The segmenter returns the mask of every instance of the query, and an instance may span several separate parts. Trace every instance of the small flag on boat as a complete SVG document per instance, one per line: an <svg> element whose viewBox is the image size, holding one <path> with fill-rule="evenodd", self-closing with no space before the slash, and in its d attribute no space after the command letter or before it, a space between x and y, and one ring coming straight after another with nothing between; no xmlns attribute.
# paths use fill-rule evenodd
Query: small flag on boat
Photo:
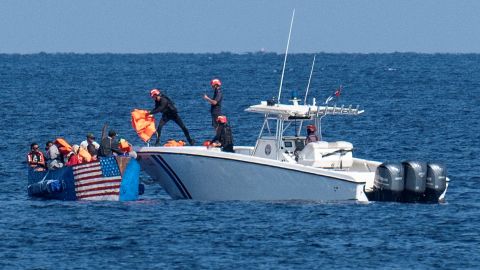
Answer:
<svg viewBox="0 0 480 270"><path fill-rule="evenodd" d="M337 99L338 100L341 94L341 92L343 89L343 85L340 85L335 91L335 92L326 99L325 104L327 104L334 99Z"/></svg>
<svg viewBox="0 0 480 270"><path fill-rule="evenodd" d="M122 179L120 171L117 163L115 157L110 157L106 158L101 158L100 161L77 165L73 167L73 172L75 183L75 187L76 195L78 200L101 200L118 201L119 199L120 187Z"/></svg>

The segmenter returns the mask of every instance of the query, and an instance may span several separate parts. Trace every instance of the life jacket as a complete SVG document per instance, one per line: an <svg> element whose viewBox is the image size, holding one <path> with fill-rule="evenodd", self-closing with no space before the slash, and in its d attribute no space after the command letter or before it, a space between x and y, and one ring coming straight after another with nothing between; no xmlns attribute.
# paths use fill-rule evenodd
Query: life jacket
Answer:
<svg viewBox="0 0 480 270"><path fill-rule="evenodd" d="M31 162L40 162L45 161L45 159L43 153L39 152L36 152L33 151L29 152L27 156L28 156L28 161Z"/></svg>
<svg viewBox="0 0 480 270"><path fill-rule="evenodd" d="M86 149L82 148L80 148L78 153L77 155L80 163L90 162L92 160L92 156L91 155Z"/></svg>
<svg viewBox="0 0 480 270"><path fill-rule="evenodd" d="M58 146L59 150L62 155L67 155L72 151L72 147L70 145L65 139L61 138L57 138L54 143Z"/></svg>
<svg viewBox="0 0 480 270"><path fill-rule="evenodd" d="M164 146L169 147L179 147L184 146L187 144L183 141L170 140L168 141L164 144Z"/></svg>
<svg viewBox="0 0 480 270"><path fill-rule="evenodd" d="M145 142L147 142L152 136L156 131L155 124L155 119L154 117L149 115L149 112L145 110L136 109L131 112L131 118L132 126L135 130L140 138Z"/></svg>
<svg viewBox="0 0 480 270"><path fill-rule="evenodd" d="M124 139L120 139L119 144L119 149L124 152L128 152L132 151L132 148L130 144Z"/></svg>

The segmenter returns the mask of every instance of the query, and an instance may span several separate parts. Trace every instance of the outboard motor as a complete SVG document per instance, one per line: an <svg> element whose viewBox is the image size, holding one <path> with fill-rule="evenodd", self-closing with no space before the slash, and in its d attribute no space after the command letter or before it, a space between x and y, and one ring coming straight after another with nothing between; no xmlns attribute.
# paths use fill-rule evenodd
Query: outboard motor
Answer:
<svg viewBox="0 0 480 270"><path fill-rule="evenodd" d="M425 200L428 202L438 203L439 198L443 193L446 189L446 169L445 165L437 163L428 163L427 166L426 187L425 194Z"/></svg>
<svg viewBox="0 0 480 270"><path fill-rule="evenodd" d="M402 193L404 189L404 169L402 164L396 163L384 163L377 167L374 182L374 186L373 191L371 195L368 196L374 201L402 201Z"/></svg>
<svg viewBox="0 0 480 270"><path fill-rule="evenodd" d="M404 200L406 202L416 202L424 200L424 194L426 187L427 165L425 162L413 161L403 161L405 183Z"/></svg>

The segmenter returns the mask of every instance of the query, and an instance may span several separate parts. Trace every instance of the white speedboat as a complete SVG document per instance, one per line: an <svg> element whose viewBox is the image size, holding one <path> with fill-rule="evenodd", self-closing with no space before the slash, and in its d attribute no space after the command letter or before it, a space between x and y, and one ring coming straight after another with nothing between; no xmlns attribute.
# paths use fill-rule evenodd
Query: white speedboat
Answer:
<svg viewBox="0 0 480 270"><path fill-rule="evenodd" d="M344 141L328 142L321 140L321 123L322 117L341 115L356 116L364 112L360 108L328 106L328 98L324 106L317 106L314 99L311 105L305 104L315 61L314 57L303 106L296 97L291 100L292 104L280 104L281 93L291 33L295 11L293 11L277 101L263 101L257 105L250 106L246 111L263 115L264 121L255 146L234 146L235 153L222 152L218 149L199 146L169 147L140 147L136 149L141 167L166 190L173 199L218 200L305 200L326 201L335 200L425 202L437 202L444 199L448 183L445 167L441 164L411 161L400 163L384 163L352 157L353 144ZM305 144L305 136L300 136L301 128L305 121L312 121L317 128L317 135L321 141Z"/></svg>
<svg viewBox="0 0 480 270"><path fill-rule="evenodd" d="M234 146L235 153L222 152L219 148L208 148L204 146L164 147L152 147L146 146L137 148L138 160L144 170L165 189L168 194L174 199L217 200L312 200L316 201L347 200L367 201L375 200L411 202L437 202L443 200L447 186L446 170L441 164L418 162L384 163L352 157L353 144L344 141L328 142L322 140L305 144L305 136L299 136L303 122L311 121L318 127L317 134L321 139L321 121L324 117L341 115L356 116L364 112L358 108L329 106L301 105L295 98L292 104L276 104L264 101L257 105L250 106L246 111L263 115L264 121L255 146Z"/></svg>

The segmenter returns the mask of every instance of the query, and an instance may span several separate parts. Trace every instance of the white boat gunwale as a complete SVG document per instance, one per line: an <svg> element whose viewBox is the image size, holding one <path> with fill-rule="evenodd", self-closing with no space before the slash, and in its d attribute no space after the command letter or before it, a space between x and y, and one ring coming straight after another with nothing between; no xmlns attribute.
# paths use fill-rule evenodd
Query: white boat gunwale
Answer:
<svg viewBox="0 0 480 270"><path fill-rule="evenodd" d="M276 160L259 157L242 155L242 154L222 152L203 150L205 149L198 149L201 150L193 154L191 151L193 147L150 147L150 151L146 151L142 148L137 152L139 156L144 156L160 154L166 155L173 154L188 156L199 156L217 159L224 159L270 167L274 167L307 174L316 175L316 176L320 175L336 180L359 184L365 184L367 180L356 179L350 175L351 172L343 170L336 170L307 166L300 164L291 164ZM375 172L367 172L371 174ZM360 161L362 159L356 159ZM355 173L361 173L360 171Z"/></svg>

